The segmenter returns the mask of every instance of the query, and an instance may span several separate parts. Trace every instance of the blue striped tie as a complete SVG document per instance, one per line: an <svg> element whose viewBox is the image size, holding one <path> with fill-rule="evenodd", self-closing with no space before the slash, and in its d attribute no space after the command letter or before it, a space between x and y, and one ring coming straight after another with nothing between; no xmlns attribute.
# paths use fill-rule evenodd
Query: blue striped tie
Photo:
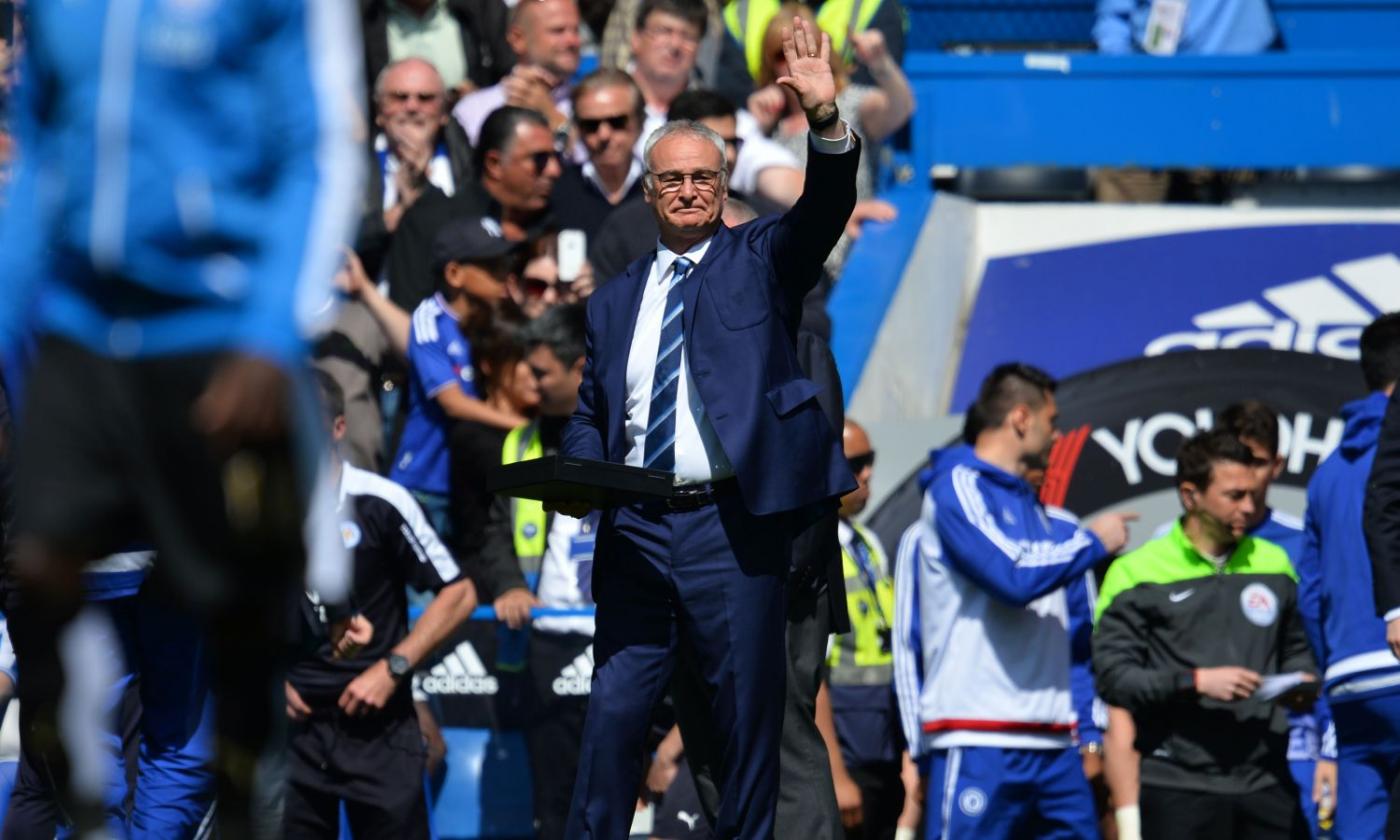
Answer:
<svg viewBox="0 0 1400 840"><path fill-rule="evenodd" d="M644 467L674 473L675 465L675 436L677 403L683 340L683 305L682 283L694 264L691 260L681 256L674 263L663 316L645 437Z"/></svg>

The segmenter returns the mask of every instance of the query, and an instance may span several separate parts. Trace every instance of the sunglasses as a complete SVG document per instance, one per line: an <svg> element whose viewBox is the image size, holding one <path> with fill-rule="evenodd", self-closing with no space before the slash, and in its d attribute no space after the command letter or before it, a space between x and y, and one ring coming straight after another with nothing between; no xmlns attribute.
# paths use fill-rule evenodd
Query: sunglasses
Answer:
<svg viewBox="0 0 1400 840"><path fill-rule="evenodd" d="M525 275L521 279L521 287L526 297L534 299L541 298L551 289L555 289L561 292L567 291L569 285L560 280Z"/></svg>
<svg viewBox="0 0 1400 840"><path fill-rule="evenodd" d="M538 152L525 156L532 164L536 175L542 175L548 167L551 161L555 161L559 160L559 155L555 150Z"/></svg>
<svg viewBox="0 0 1400 840"><path fill-rule="evenodd" d="M596 133L603 124L607 124L613 131L620 131L627 128L631 120L631 114L623 114L613 116L597 118L577 118L576 123L583 134L590 135Z"/></svg>
<svg viewBox="0 0 1400 840"><path fill-rule="evenodd" d="M858 475L864 470L868 468L872 468L875 462L876 454L874 450L864 453L846 458L852 474Z"/></svg>

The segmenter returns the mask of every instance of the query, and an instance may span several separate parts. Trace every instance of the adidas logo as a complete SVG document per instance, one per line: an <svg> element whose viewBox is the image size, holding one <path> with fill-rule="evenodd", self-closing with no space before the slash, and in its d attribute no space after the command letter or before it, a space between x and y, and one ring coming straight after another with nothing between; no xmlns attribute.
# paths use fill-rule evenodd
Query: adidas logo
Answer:
<svg viewBox="0 0 1400 840"><path fill-rule="evenodd" d="M463 641L421 678L419 687L426 693L444 695L494 695L500 690L497 678L489 674L470 642Z"/></svg>
<svg viewBox="0 0 1400 840"><path fill-rule="evenodd" d="M573 662L564 668L552 683L552 689L557 696L581 696L590 694L593 671L593 648L591 643Z"/></svg>
<svg viewBox="0 0 1400 840"><path fill-rule="evenodd" d="M1245 301L1198 314L1191 319L1197 330L1167 334L1151 341L1143 351L1147 357L1184 349L1227 349L1252 346L1319 354L1347 360L1359 359L1357 343L1362 329L1381 313L1400 310L1400 259L1393 252L1335 264L1331 270L1333 277L1313 277L1264 289L1263 302Z"/></svg>

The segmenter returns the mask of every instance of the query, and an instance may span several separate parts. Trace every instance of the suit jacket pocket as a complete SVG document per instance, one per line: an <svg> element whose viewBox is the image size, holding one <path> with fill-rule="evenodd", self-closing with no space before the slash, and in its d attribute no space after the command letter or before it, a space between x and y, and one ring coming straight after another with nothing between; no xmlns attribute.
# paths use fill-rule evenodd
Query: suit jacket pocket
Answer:
<svg viewBox="0 0 1400 840"><path fill-rule="evenodd" d="M707 278L706 286L722 324L730 330L746 329L762 323L769 317L771 305L764 282L761 278L742 272L739 277L721 279L716 277Z"/></svg>
<svg viewBox="0 0 1400 840"><path fill-rule="evenodd" d="M797 378L769 390L765 395L779 417L784 417L793 413L807 402L815 400L821 389L815 382L804 378Z"/></svg>

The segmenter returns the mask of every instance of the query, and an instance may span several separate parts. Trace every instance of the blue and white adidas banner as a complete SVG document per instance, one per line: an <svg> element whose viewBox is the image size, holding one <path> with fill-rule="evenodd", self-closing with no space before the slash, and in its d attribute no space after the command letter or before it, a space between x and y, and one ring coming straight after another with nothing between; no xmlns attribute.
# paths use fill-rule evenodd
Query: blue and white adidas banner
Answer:
<svg viewBox="0 0 1400 840"><path fill-rule="evenodd" d="M1010 358L1031 360L1062 377L1110 362L1183 350L1258 347L1320 354L1347 360L1358 358L1357 340L1362 329L1380 313L1400 308L1400 224L1328 224L1218 229L1123 239L1102 243L1002 257L987 261L951 401L955 409L970 403L983 376L997 364Z"/></svg>
<svg viewBox="0 0 1400 840"><path fill-rule="evenodd" d="M1079 204L996 204L938 195L865 359L844 361L846 370L860 371L847 412L866 421L918 420L964 411L982 378L996 365L1013 359L1031 362L1062 378L1114 363L1180 351L1258 347L1356 360L1359 332L1381 312L1400 310L1400 211L1360 209L1287 209ZM833 312L838 333L843 326L839 312Z"/></svg>

